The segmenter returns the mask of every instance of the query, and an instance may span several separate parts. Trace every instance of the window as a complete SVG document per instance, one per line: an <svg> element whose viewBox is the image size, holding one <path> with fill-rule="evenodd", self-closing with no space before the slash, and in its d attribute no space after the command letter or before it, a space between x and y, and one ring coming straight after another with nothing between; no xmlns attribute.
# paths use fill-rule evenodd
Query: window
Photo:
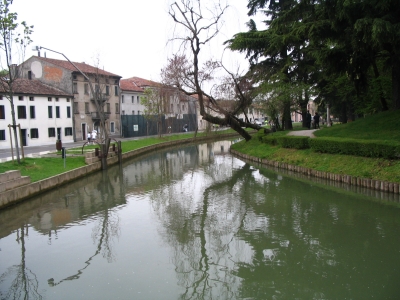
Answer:
<svg viewBox="0 0 400 300"><path fill-rule="evenodd" d="M74 102L73 109L74 107L74 114L78 114L79 113L79 109L78 102Z"/></svg>
<svg viewBox="0 0 400 300"><path fill-rule="evenodd" d="M0 100L3 100L3 96L1 94L0 96Z"/></svg>
<svg viewBox="0 0 400 300"><path fill-rule="evenodd" d="M30 71L28 71L28 79L31 80L32 78L32 72Z"/></svg>
<svg viewBox="0 0 400 300"><path fill-rule="evenodd" d="M60 118L60 106L57 106L55 107L56 111L56 118Z"/></svg>
<svg viewBox="0 0 400 300"><path fill-rule="evenodd" d="M72 127L66 127L65 130L65 136L72 136Z"/></svg>
<svg viewBox="0 0 400 300"><path fill-rule="evenodd" d="M89 94L89 87L88 83L85 83L84 86L84 92L85 94Z"/></svg>
<svg viewBox="0 0 400 300"><path fill-rule="evenodd" d="M115 113L118 114L119 114L119 104L117 103L115 103Z"/></svg>
<svg viewBox="0 0 400 300"><path fill-rule="evenodd" d="M124 103L124 95L122 95L121 99L121 103Z"/></svg>
<svg viewBox="0 0 400 300"><path fill-rule="evenodd" d="M110 132L113 133L115 132L115 124L116 123L112 122L110 124Z"/></svg>
<svg viewBox="0 0 400 300"><path fill-rule="evenodd" d="M138 115L140 115L140 110L138 110Z"/></svg>
<svg viewBox="0 0 400 300"><path fill-rule="evenodd" d="M4 140L2 141L6 140L5 131L6 130L0 130L0 140Z"/></svg>
<svg viewBox="0 0 400 300"><path fill-rule="evenodd" d="M182 111L185 111L185 106L186 105L182 104Z"/></svg>
<svg viewBox="0 0 400 300"><path fill-rule="evenodd" d="M32 96L30 96L29 99L29 101L34 101L34 97Z"/></svg>
<svg viewBox="0 0 400 300"><path fill-rule="evenodd" d="M122 110L122 115L125 115L125 110Z"/></svg>
<svg viewBox="0 0 400 300"><path fill-rule="evenodd" d="M53 113L52 106L48 106L48 118L53 118Z"/></svg>
<svg viewBox="0 0 400 300"><path fill-rule="evenodd" d="M0 119L5 119L5 106L4 105L0 105Z"/></svg>
<svg viewBox="0 0 400 300"><path fill-rule="evenodd" d="M87 114L91 113L89 111L89 103L87 102L85 102L85 113Z"/></svg>
<svg viewBox="0 0 400 300"><path fill-rule="evenodd" d="M30 106L30 117L31 119L35 119L35 106Z"/></svg>
<svg viewBox="0 0 400 300"><path fill-rule="evenodd" d="M31 128L30 131L30 135L31 139L35 138L39 138L39 136L38 129L36 128Z"/></svg>
<svg viewBox="0 0 400 300"><path fill-rule="evenodd" d="M109 87L107 84L106 89L106 94L108 97L110 90L109 92Z"/></svg>
<svg viewBox="0 0 400 300"><path fill-rule="evenodd" d="M48 128L48 137L55 137L56 136L55 131L56 133L55 128Z"/></svg>
<svg viewBox="0 0 400 300"><path fill-rule="evenodd" d="M23 101L23 96L18 96L19 101Z"/></svg>
<svg viewBox="0 0 400 300"><path fill-rule="evenodd" d="M96 93L100 92L100 88L99 85L96 84L95 87L95 91Z"/></svg>
<svg viewBox="0 0 400 300"><path fill-rule="evenodd" d="M67 118L71 118L71 107L68 106L67 109Z"/></svg>
<svg viewBox="0 0 400 300"><path fill-rule="evenodd" d="M26 119L26 107L24 106L17 106L17 111L18 119Z"/></svg>
<svg viewBox="0 0 400 300"><path fill-rule="evenodd" d="M59 98L57 96L55 99L56 102L59 102Z"/></svg>
<svg viewBox="0 0 400 300"><path fill-rule="evenodd" d="M78 94L78 87L76 82L74 82L73 85L73 92L74 94Z"/></svg>
<svg viewBox="0 0 400 300"><path fill-rule="evenodd" d="M107 103L106 110L107 108L106 112L109 113L111 112L110 107L110 103Z"/></svg>
<svg viewBox="0 0 400 300"><path fill-rule="evenodd" d="M139 100L139 96L137 96L137 103L141 102Z"/></svg>
<svg viewBox="0 0 400 300"><path fill-rule="evenodd" d="M115 96L118 96L118 86L115 86Z"/></svg>
<svg viewBox="0 0 400 300"><path fill-rule="evenodd" d="M131 96L131 100L133 104L134 102L134 96Z"/></svg>
<svg viewBox="0 0 400 300"><path fill-rule="evenodd" d="M69 102L70 102L70 98L67 98L66 101Z"/></svg>
<svg viewBox="0 0 400 300"><path fill-rule="evenodd" d="M77 79L77 75L73 75L73 79L76 80Z"/></svg>
<svg viewBox="0 0 400 300"><path fill-rule="evenodd" d="M48 97L48 102L51 102L52 101L52 97Z"/></svg>
<svg viewBox="0 0 400 300"><path fill-rule="evenodd" d="M132 109L132 115L136 114L135 113L134 109L133 111Z"/></svg>

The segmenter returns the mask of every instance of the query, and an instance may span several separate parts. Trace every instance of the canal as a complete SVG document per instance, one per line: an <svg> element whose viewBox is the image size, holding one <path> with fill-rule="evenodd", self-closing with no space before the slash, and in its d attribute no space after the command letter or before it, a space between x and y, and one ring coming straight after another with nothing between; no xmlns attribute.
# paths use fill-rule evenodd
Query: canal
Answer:
<svg viewBox="0 0 400 300"><path fill-rule="evenodd" d="M154 153L92 175L0 212L0 299L398 299L400 295L400 204L389 195L334 186L303 177L250 164L229 154L230 141L184 146Z"/></svg>

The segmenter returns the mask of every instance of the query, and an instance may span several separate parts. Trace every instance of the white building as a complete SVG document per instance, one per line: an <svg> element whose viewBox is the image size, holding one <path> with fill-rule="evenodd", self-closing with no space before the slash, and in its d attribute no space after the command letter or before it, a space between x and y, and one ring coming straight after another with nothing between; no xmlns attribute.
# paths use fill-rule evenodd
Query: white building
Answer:
<svg viewBox="0 0 400 300"><path fill-rule="evenodd" d="M74 96L56 88L44 84L37 80L21 79L16 79L13 86L14 94L13 98L15 113L16 125L20 125L21 138L23 146L34 146L54 144L55 145L58 138L64 143L73 142L73 132L72 109L71 100ZM12 123L11 104L4 89L0 85L0 149L6 149L11 147L11 142L10 131L12 136L12 143L15 148L14 134L11 127Z"/></svg>

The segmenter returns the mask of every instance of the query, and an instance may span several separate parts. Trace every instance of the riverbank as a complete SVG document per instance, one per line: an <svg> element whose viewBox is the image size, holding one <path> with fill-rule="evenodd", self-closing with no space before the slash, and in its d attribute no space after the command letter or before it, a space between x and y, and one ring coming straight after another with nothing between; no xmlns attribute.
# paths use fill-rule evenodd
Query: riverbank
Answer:
<svg viewBox="0 0 400 300"><path fill-rule="evenodd" d="M381 190L385 190L390 189L387 191L398 193L400 181L400 161L362 157L334 154L316 153L308 149L304 150L288 149L281 148L278 146L272 146L261 142L255 137L248 142L240 142L232 145L231 149L234 154L247 159L260 162L266 165L271 165L318 177L331 179L352 184L356 184L370 188Z"/></svg>
<svg viewBox="0 0 400 300"><path fill-rule="evenodd" d="M4 208L17 203L28 199L32 197L65 184L72 181L86 176L91 173L101 171L102 169L101 162L99 161L90 164L77 167L53 176L50 176L40 180L26 184L10 189L0 191L0 209ZM205 135L196 138L192 137L183 139L175 139L171 141L162 142L138 148L128 151L124 151L121 156L123 161L142 155L146 155L150 153L158 150L185 144L202 142L225 138L233 138L239 135L235 132L231 133L225 133ZM118 156L107 158L107 165L113 165L119 163ZM28 177L24 174L21 174L23 178ZM11 179L14 180L19 180L19 177ZM80 158L84 163L84 157ZM150 143L149 139L148 141L144 143ZM13 169L9 169L5 171L10 171ZM42 158L37 158L35 159L39 160Z"/></svg>

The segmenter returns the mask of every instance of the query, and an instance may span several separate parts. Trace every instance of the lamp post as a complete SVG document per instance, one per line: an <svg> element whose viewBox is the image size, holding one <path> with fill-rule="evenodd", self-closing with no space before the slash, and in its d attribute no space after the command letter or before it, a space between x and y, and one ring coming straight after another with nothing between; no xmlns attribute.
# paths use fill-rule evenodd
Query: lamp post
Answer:
<svg viewBox="0 0 400 300"><path fill-rule="evenodd" d="M102 100L97 98L100 96L95 91L93 87L93 85L89 77L75 64L64 54L60 52L41 46L36 46L32 48L34 49L32 50L40 51L40 49L44 49L61 55L70 63L74 66L79 73L86 79L89 85L90 89L91 92L94 98L94 102L96 107L96 110L100 118L100 122L104 136L104 139L106 144L101 143L102 157L102 167L103 169L107 169L107 160L109 144L110 142L105 127L105 117L100 108L99 100L100 101ZM74 119L73 117L73 121L74 123Z"/></svg>

